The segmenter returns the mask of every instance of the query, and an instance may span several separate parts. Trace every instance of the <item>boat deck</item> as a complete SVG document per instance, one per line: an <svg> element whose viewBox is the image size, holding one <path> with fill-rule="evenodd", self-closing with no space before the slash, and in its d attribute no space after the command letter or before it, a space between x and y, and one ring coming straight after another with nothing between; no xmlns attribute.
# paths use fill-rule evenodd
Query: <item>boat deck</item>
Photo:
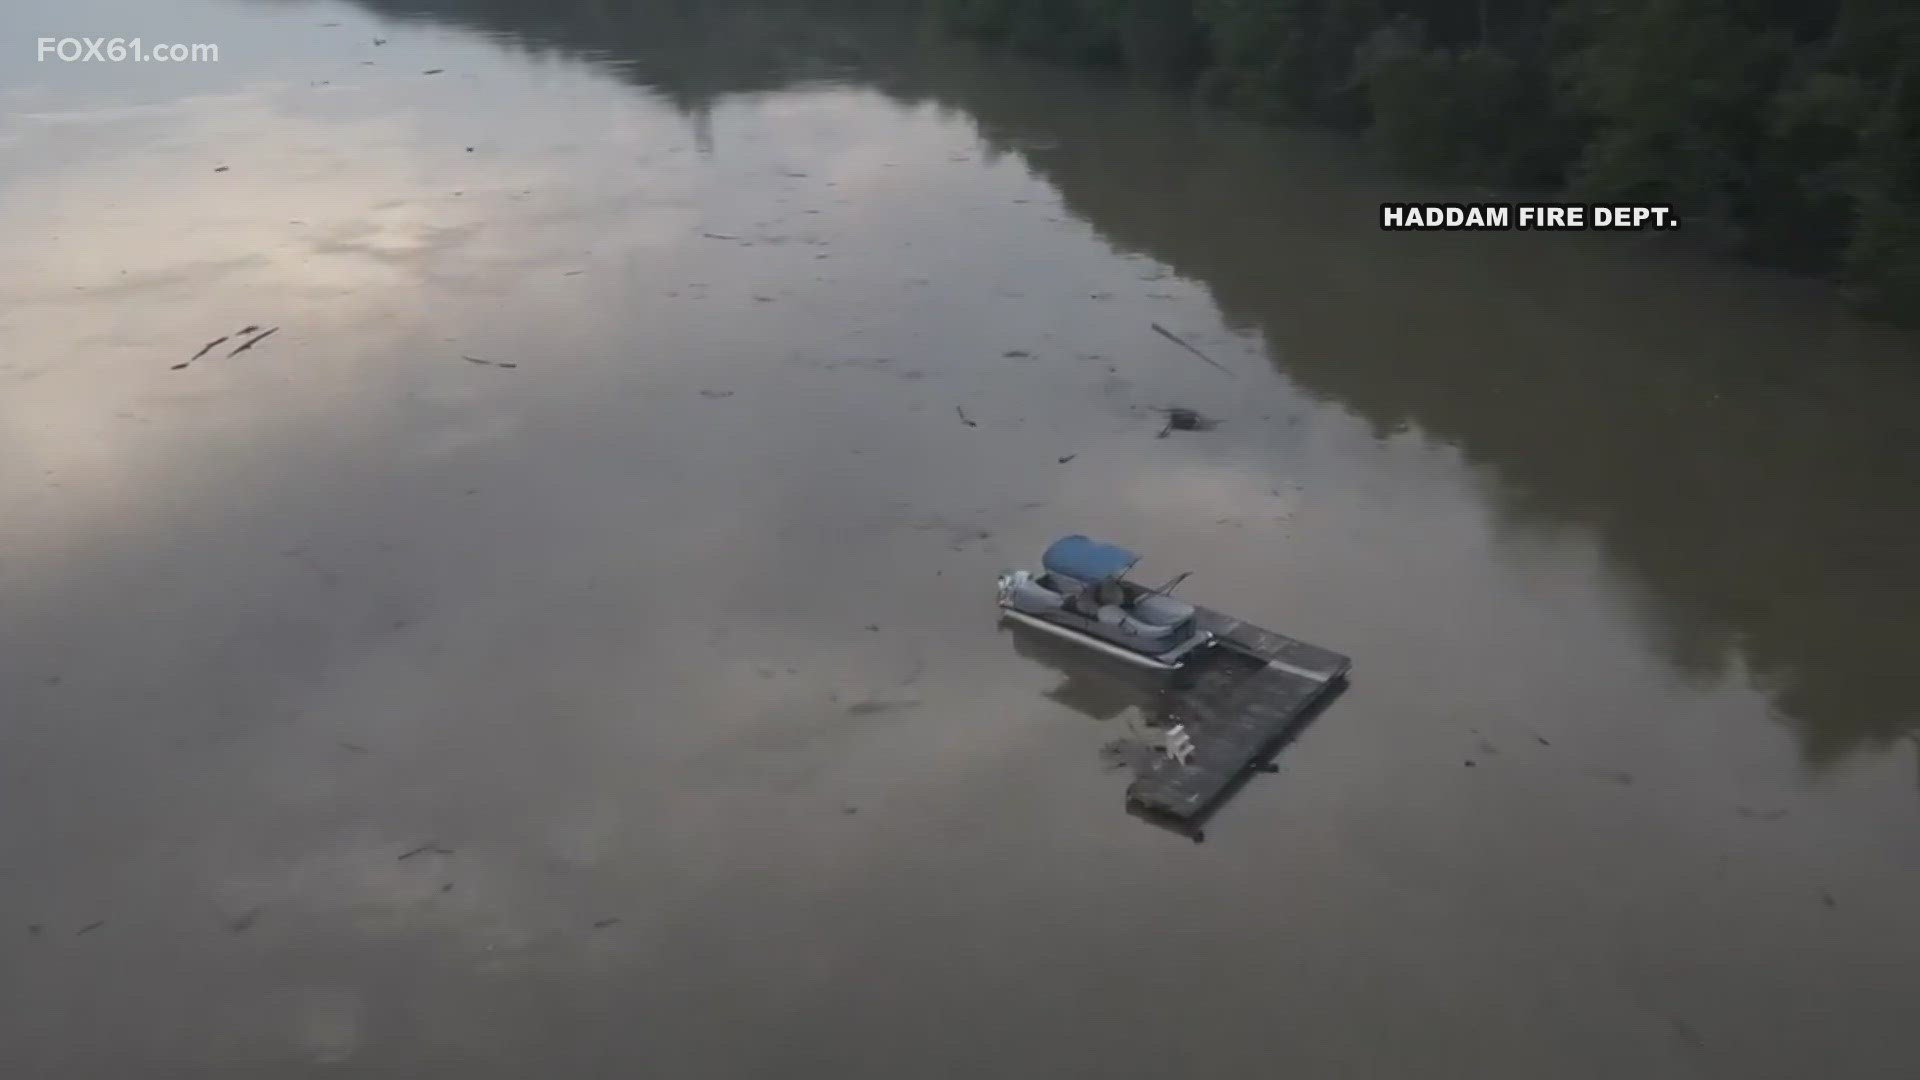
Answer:
<svg viewBox="0 0 1920 1080"><path fill-rule="evenodd" d="M1153 758L1127 789L1128 807L1181 827L1194 828L1252 771L1258 768L1343 682L1352 662L1347 657L1201 607L1197 618L1219 638L1215 647L1193 661L1192 684L1166 693L1171 722L1184 725L1193 742L1193 753L1184 764L1162 754Z"/></svg>

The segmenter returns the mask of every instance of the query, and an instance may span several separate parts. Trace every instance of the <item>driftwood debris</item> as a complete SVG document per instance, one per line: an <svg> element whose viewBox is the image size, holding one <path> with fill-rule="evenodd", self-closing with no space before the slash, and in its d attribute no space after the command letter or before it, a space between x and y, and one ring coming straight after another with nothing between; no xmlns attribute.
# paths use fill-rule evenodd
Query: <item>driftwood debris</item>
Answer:
<svg viewBox="0 0 1920 1080"><path fill-rule="evenodd" d="M1178 345L1199 359L1232 377L1236 377L1232 371L1212 359L1192 345L1156 322L1151 324L1153 330L1162 336Z"/></svg>
<svg viewBox="0 0 1920 1080"><path fill-rule="evenodd" d="M199 360L214 348L230 339L232 335L223 335L203 345L188 361L173 365L170 370L182 370L194 362Z"/></svg>
<svg viewBox="0 0 1920 1080"><path fill-rule="evenodd" d="M263 331L243 342L226 355L229 359L249 350L262 341L271 336L280 328L276 326Z"/></svg>
<svg viewBox="0 0 1920 1080"><path fill-rule="evenodd" d="M468 362L481 366L493 367L507 369L517 369L518 364L514 362L493 361L464 354L460 358Z"/></svg>
<svg viewBox="0 0 1920 1080"><path fill-rule="evenodd" d="M1172 431L1200 431L1211 430L1217 423L1195 410L1180 406L1174 406L1158 410L1166 416L1166 422L1162 429L1157 433L1156 438L1165 438Z"/></svg>
<svg viewBox="0 0 1920 1080"><path fill-rule="evenodd" d="M256 324L249 325L232 334L223 335L206 343L188 360L170 366L170 370L183 370L204 357L213 349L237 337L245 337L262 329ZM247 350L279 329L274 327L242 343L227 354L229 358Z"/></svg>

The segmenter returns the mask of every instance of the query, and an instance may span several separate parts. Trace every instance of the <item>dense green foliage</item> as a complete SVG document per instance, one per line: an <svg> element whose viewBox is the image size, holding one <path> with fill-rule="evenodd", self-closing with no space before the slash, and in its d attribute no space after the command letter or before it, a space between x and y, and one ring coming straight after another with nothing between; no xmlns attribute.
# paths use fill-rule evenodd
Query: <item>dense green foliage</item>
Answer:
<svg viewBox="0 0 1920 1080"><path fill-rule="evenodd" d="M1408 169L1436 177L1603 200L1672 202L1696 234L1762 261L1806 270L1834 270L1863 307L1887 315L1920 320L1920 4L1912 0L934 0L949 26L1042 55L1123 66L1160 84L1193 85L1210 100L1269 116L1325 120L1362 127L1383 152Z"/></svg>

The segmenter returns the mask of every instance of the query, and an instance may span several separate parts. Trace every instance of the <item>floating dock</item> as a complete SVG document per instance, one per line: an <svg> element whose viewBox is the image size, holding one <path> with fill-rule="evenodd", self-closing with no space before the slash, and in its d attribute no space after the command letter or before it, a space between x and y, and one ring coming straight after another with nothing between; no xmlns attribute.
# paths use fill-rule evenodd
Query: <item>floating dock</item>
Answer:
<svg viewBox="0 0 1920 1080"><path fill-rule="evenodd" d="M1201 607L1196 614L1201 626L1215 634L1216 644L1190 661L1191 676L1183 686L1165 693L1171 723L1185 726L1194 750L1184 762L1157 754L1127 788L1128 809L1179 828L1195 831L1209 813L1342 687L1351 665L1350 658Z"/></svg>

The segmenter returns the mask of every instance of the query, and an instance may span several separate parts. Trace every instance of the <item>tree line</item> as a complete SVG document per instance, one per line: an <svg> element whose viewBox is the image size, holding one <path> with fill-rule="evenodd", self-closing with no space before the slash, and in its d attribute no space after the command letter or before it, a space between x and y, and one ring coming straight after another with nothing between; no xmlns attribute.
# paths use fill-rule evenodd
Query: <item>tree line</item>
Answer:
<svg viewBox="0 0 1920 1080"><path fill-rule="evenodd" d="M1359 129L1397 166L1431 178L1609 202L1674 204L1690 230L1720 248L1769 265L1832 274L1862 311L1920 322L1920 3L1915 0L930 0L943 24L967 34L1054 58L1116 66L1157 85L1192 88L1210 102L1273 118L1329 122Z"/></svg>

